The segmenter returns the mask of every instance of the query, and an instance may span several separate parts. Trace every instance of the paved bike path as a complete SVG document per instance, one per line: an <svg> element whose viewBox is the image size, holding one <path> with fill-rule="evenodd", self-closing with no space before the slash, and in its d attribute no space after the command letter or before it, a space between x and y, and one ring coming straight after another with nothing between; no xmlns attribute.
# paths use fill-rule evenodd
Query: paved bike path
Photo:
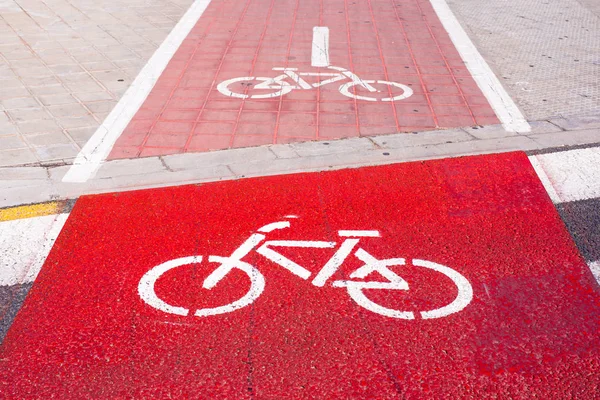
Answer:
<svg viewBox="0 0 600 400"><path fill-rule="evenodd" d="M290 2L259 0L212 0L175 54L142 106L124 131L110 154L109 159L171 154L312 140L319 140L499 123L497 116L474 80L429 1L325 1L313 0ZM346 91L363 99L341 94L340 87L352 79L348 76L340 81L311 89L310 85L319 81L316 76L302 76L307 81L285 95L272 82L271 89L260 89L261 80L236 80L219 92L219 84L240 77L260 77L273 78L284 73L272 68L295 68L297 73L338 73L326 66L339 67L370 83L379 93L371 93L357 83ZM400 87L374 81L393 82L407 86L412 93L408 98L394 101L371 101L401 96L409 93ZM293 78L282 79L293 86Z"/></svg>
<svg viewBox="0 0 600 400"><path fill-rule="evenodd" d="M2 346L1 391L17 398L52 395L63 398L104 397L304 398L431 397L442 392L453 398L480 397L484 393L503 393L510 397L570 398L581 394L598 395L595 381L582 376L596 376L600 355L598 340L600 297L596 284L524 153L511 153L326 172L301 174L84 197L79 199ZM409 290L362 290L367 299L383 307L413 313L414 320L383 315L353 300L346 289L332 286L332 282L343 280L387 282L380 273L349 277L362 264L351 254L322 288L310 283L342 243L355 237L364 252L379 260L405 257L405 267L396 260L387 268L407 281ZM312 273L306 281L254 251L241 258L264 276L264 291L252 291L249 276L236 267L211 290L202 289L204 279L220 264L206 261L209 255L229 256L262 227L279 220L290 223L263 229L264 240L335 241L335 248L273 248ZM142 298L139 282L168 261L189 256L203 256L204 260L174 268L158 275L152 293L172 308ZM231 303L249 293L261 294L246 306L223 314L197 317L194 312ZM425 260L445 266L467 280L473 296L448 273L418 265ZM460 296L463 306L427 319L419 312L438 309L454 302ZM256 282L260 273L246 267Z"/></svg>

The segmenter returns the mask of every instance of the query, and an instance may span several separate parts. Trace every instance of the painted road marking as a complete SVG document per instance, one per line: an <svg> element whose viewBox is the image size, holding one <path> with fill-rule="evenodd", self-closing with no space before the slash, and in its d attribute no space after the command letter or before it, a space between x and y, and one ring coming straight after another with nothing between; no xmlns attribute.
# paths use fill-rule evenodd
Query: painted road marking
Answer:
<svg viewBox="0 0 600 400"><path fill-rule="evenodd" d="M445 0L430 0L435 11L454 44L479 87L491 105L506 131L511 132L530 132L531 128L527 121L519 109L489 66L458 21L456 17Z"/></svg>
<svg viewBox="0 0 600 400"><path fill-rule="evenodd" d="M600 163L600 147L588 148L534 155L530 156L529 159L551 199L556 204L582 201L600 198L600 175L597 170ZM592 259L588 264L588 266L600 286L600 261ZM586 239L595 232L575 232ZM588 214L582 218L591 218ZM590 210L591 214L598 210Z"/></svg>
<svg viewBox="0 0 600 400"><path fill-rule="evenodd" d="M81 183L87 181L94 176L111 151L114 145L134 116L144 102L183 41L189 34L212 0L195 0L194 2L152 56L129 87L120 100L93 135L84 146L63 178L63 182Z"/></svg>
<svg viewBox="0 0 600 400"><path fill-rule="evenodd" d="M15 220L52 215L63 213L65 209L69 207L66 201L56 201L37 204L18 206L0 209L0 222Z"/></svg>
<svg viewBox="0 0 600 400"><path fill-rule="evenodd" d="M314 27L313 30L312 53L311 54L311 65L314 67L327 67L330 65L329 58L329 27Z"/></svg>
<svg viewBox="0 0 600 400"><path fill-rule="evenodd" d="M333 66L326 67L336 72L332 73L314 72L299 72L297 68L274 67L273 71L283 71L284 73L274 78L262 77L239 77L226 80L220 83L217 87L218 91L226 97L244 99L266 99L280 97L289 93L296 89L303 90L309 90L317 88L344 80L351 80L339 86L338 91L343 95L356 100L392 102L406 99L413 95L413 89L401 83L379 80L364 80L344 68ZM246 87L252 87L252 91L258 89L260 94L251 94L237 92L229 87L241 82L246 83ZM379 91L372 86L374 84L388 86L382 92L389 95L394 87L401 90L394 90L395 95L388 97L376 95ZM362 87L374 95L365 96L354 93L355 87ZM324 77L329 78L309 84L303 77L319 78ZM286 82L289 77L293 84ZM261 82L253 85L252 81ZM266 93L261 90L266 90Z"/></svg>
<svg viewBox="0 0 600 400"><path fill-rule="evenodd" d="M9 286L30 283L34 281L40 270L58 235L67 219L72 203L65 200L45 203L28 205L0 209L0 286Z"/></svg>
<svg viewBox="0 0 600 400"><path fill-rule="evenodd" d="M33 282L37 276L58 235L66 221L68 214L61 214L57 215L50 215L0 222L0 286L6 286Z"/></svg>
<svg viewBox="0 0 600 400"><path fill-rule="evenodd" d="M256 267L240 260L254 250L259 254L264 255L270 260L304 279L310 277L310 272L267 246L295 248L330 248L332 243L320 241L266 241L258 248L265 235L253 235L228 257L209 256L209 261L214 261L221 265L205 279L202 286L211 290L234 269L239 269L247 274L251 282L250 290L241 298L223 306L196 310L194 315L200 317L216 315L235 311L252 304L264 290L265 278ZM380 315L392 318L415 319L414 312L386 308L371 299L362 291L366 289L395 290L409 290L408 283L387 267L406 264L403 258L378 259L359 247L354 255L363 262L363 266L350 273L350 277L364 279L374 272L386 278L388 282L347 280L332 282L333 287L346 288L349 295L359 306ZM141 279L138 285L139 297L150 306L166 313L188 316L189 310L170 305L156 294L155 287L156 282L164 274L174 268L201 262L202 255L171 260L150 269ZM452 281L458 290L458 295L447 304L435 309L420 312L422 319L441 318L461 311L471 302L473 295L472 287L468 280L452 268L424 260L412 260L412 265L428 268L444 275ZM359 243L359 240L345 239L340 247L324 265L312 284L318 287L324 286L329 278L336 274L351 253ZM340 230L338 236L379 237L379 232L371 230L356 231ZM266 224L267 228L281 222ZM262 231L265 227L257 230Z"/></svg>
<svg viewBox="0 0 600 400"><path fill-rule="evenodd" d="M451 398L481 397L492 388L503 397L569 398L572 390L598 397L597 382L579 377L598 375L600 348L596 346L600 324L600 292L524 153L509 153L335 171L239 180L80 198L70 217L69 228L63 232L1 347L0 391L18 399L48 393L61 398L102 397L304 398L319 397L431 398L442 392ZM268 241L272 251L302 267L309 275L294 272L257 251ZM308 277L327 274L326 283L317 290ZM444 315L455 301L467 304L458 312ZM360 228L380 235L353 237ZM333 274L321 272L326 264L334 265ZM338 234L349 228L357 229L344 236ZM336 253L342 262L329 263ZM284 215L298 216L290 222Z"/></svg>
<svg viewBox="0 0 600 400"><path fill-rule="evenodd" d="M600 147L592 147L530 156L530 160L538 172L543 183L555 203L583 200L600 197L600 174L598 168L600 164Z"/></svg>

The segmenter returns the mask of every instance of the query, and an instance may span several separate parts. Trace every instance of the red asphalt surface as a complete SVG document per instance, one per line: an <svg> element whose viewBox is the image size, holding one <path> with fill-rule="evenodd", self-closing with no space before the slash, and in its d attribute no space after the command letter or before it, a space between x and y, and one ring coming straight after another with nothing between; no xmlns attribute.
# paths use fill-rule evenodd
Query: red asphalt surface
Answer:
<svg viewBox="0 0 600 400"><path fill-rule="evenodd" d="M500 123L495 114L475 83L428 0L383 1L317 0L276 1L258 0L213 0L177 52L148 97L113 148L109 159L140 157L313 140L319 140ZM407 99L388 102L359 100L342 95L337 89L349 79L310 90L299 90L269 99L244 99L228 97L217 90L218 83L237 77L274 77L282 73L273 67L299 68L299 72L333 72L324 68L310 67L314 26L328 27L330 31L330 65L347 69L363 79L392 81L409 86L415 93ZM233 91L250 95L270 92L248 86L248 82L237 82L230 87ZM356 94L370 95L365 89L357 86ZM388 97L388 88L374 85ZM308 83L317 82L319 77L306 78ZM391 94L395 96L403 92L395 88Z"/></svg>
<svg viewBox="0 0 600 400"><path fill-rule="evenodd" d="M360 398L573 398L598 399L600 363L600 294L596 284L523 152L335 171L271 177L85 197L80 198L6 338L1 349L0 391L4 398ZM316 287L253 251L242 259L262 272L267 287L250 306L225 314L202 317L168 314L149 306L137 295L138 282L150 269L171 259L194 255L229 255L260 227L296 214L289 228L264 234L270 239L340 241L338 230L378 230L382 236L360 238L360 247L379 259L397 258L424 259L448 266L470 281L474 298L464 309L442 318L405 320L381 316L357 305L342 287ZM169 271L156 282L156 294L170 304L194 310L227 304L249 291L249 278L235 270L210 291L201 287L204 279L218 264L201 262ZM449 303L458 293L451 280L432 271L408 265L389 267L409 282L409 291L365 290L367 296L381 305L407 311L431 310ZM283 253L315 275L334 250L298 248ZM332 279L344 279L362 263L350 258Z"/></svg>

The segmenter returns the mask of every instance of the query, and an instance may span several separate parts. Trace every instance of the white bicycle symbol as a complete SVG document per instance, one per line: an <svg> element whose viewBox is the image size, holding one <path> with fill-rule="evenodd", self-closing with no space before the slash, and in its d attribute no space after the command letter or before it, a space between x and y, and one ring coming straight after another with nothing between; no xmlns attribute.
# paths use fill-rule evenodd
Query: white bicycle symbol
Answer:
<svg viewBox="0 0 600 400"><path fill-rule="evenodd" d="M323 287L352 253L364 264L349 275L352 280L336 280L331 283L333 287L346 289L350 297L359 305L370 311L387 317L411 320L416 319L413 311L403 311L385 307L374 302L365 295L364 290L409 290L409 284L388 267L406 265L405 258L395 258L379 260L360 247L355 251L361 237L381 237L377 230L341 230L337 233L343 240L339 247L312 280L312 284L317 287ZM242 270L250 279L250 287L247 293L239 299L223 306L195 310L193 316L202 317L232 312L251 304L261 295L265 286L265 279L259 270L241 259L253 250L299 277L308 280L311 276L311 272L272 249L277 247L298 248L336 248L336 242L318 241L280 240L265 241L266 233L290 227L290 221L280 221L263 226L254 233L228 257L209 255L208 262L221 264L203 281L203 289L211 290L234 269ZM202 262L202 256L190 256L170 260L154 267L144 274L138 285L138 294L143 301L155 309L175 315L188 316L191 311L186 308L169 304L157 296L154 285L167 271L181 266ZM418 312L423 319L441 318L460 311L470 303L473 297L473 291L470 283L464 276L449 267L425 260L413 259L411 265L432 270L448 277L458 289L458 294L452 302L440 308ZM387 282L361 280L375 272L379 273Z"/></svg>
<svg viewBox="0 0 600 400"><path fill-rule="evenodd" d="M341 67L329 66L324 67L337 72L331 73L297 72L298 68L288 68L274 67L273 71L283 71L281 75L273 78L263 77L239 77L223 81L216 88L225 96L243 99L264 99L282 96L289 93L293 90L308 90L347 79L351 80L339 86L339 92L345 96L359 100L374 101L394 101L406 99L413 94L413 90L409 87L400 83L382 80L363 80L353 73ZM373 97L359 95L351 92L352 87L359 86L372 93L379 92L371 84L381 84L388 87L386 91L390 96L380 99ZM252 86L252 80L261 82L253 86L253 89L268 91L268 93L250 95L237 92L229 87L238 82L248 87ZM301 77L328 77L328 79L310 84ZM393 96L391 95L393 88L401 89L403 93ZM287 82L288 77L293 83Z"/></svg>

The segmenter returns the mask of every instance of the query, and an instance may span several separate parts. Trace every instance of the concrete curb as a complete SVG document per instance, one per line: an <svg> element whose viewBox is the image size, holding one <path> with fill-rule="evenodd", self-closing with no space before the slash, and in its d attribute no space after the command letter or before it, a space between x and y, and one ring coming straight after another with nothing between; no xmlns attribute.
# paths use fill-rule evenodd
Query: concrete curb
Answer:
<svg viewBox="0 0 600 400"><path fill-rule="evenodd" d="M530 122L533 131L526 134L505 132L501 125L423 132L409 134L405 133L318 142L283 144L209 152L109 161L104 163L95 177L84 184L63 183L62 178L71 165L42 165L6 167L0 168L0 207L72 198L87 194L122 191L262 176L378 165L421 160L510 151L536 151L551 147L577 146L600 143L600 116L595 117L564 118Z"/></svg>

